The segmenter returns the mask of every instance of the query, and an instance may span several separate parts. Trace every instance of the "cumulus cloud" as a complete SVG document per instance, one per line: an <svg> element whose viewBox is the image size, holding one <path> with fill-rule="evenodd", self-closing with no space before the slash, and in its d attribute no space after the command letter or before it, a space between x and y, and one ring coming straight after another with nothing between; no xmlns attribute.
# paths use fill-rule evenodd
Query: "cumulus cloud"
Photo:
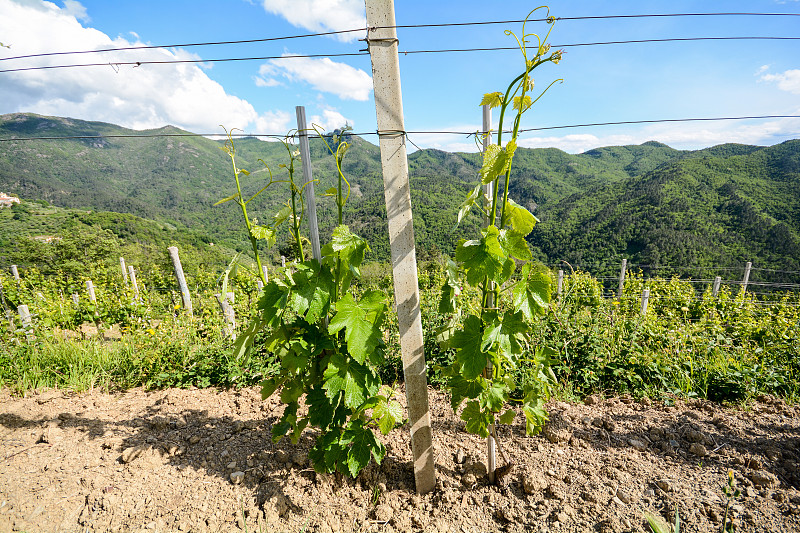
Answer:
<svg viewBox="0 0 800 533"><path fill-rule="evenodd" d="M244 129L261 121L273 120L277 115L259 114L249 102L227 93L221 85L208 77L201 68L193 64L160 65L87 67L5 73L0 76L0 91L3 95L0 112L31 112L110 122L136 129L147 129L172 124L191 131L206 132L219 131L219 125ZM12 44L14 55L34 54L62 50L87 50L142 45L138 40L132 42L121 37L114 39L95 29L82 26L76 17L86 17L85 9L77 2L68 1L65 8L39 0L0 0L0 32L5 42ZM82 56L78 61L57 56L3 62L3 68L42 66L76 62L120 62L149 60L197 59L184 50L151 49L132 52L117 52Z"/></svg>
<svg viewBox="0 0 800 533"><path fill-rule="evenodd" d="M341 31L366 27L365 6L363 0L263 0L263 6L267 12L281 16L294 26L304 28L316 32ZM361 38L363 31L346 33L335 35L336 39L347 42Z"/></svg>
<svg viewBox="0 0 800 533"><path fill-rule="evenodd" d="M767 73L761 76L761 80L776 83L779 89L794 94L800 94L800 69L790 69L782 73L774 74Z"/></svg>
<svg viewBox="0 0 800 533"><path fill-rule="evenodd" d="M309 124L315 125L319 127L324 131L332 131L335 129L340 128L348 124L352 126L354 125L353 121L349 120L336 110L332 109L324 109L321 115L315 115L311 116Z"/></svg>
<svg viewBox="0 0 800 533"><path fill-rule="evenodd" d="M256 79L256 86L273 86L281 83L275 78L282 77L292 82L302 81L309 84L317 91L330 93L346 100L367 101L372 88L372 77L364 71L343 63L333 61L329 58L311 58L293 57L294 54L286 53L282 56L288 59L274 59L262 65L259 70L259 75Z"/></svg>

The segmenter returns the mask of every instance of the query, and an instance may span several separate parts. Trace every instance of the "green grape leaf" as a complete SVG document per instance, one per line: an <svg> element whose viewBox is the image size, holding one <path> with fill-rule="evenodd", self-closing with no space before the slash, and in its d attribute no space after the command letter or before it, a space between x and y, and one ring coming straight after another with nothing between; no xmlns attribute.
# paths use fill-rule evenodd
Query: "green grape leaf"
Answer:
<svg viewBox="0 0 800 533"><path fill-rule="evenodd" d="M347 226L341 225L334 229L331 241L323 247L322 252L324 258L322 262L333 269L340 267L345 270L341 272L340 285L343 294L348 289L353 278L360 276L360 269L365 254L370 248L365 240L350 232ZM337 258L341 264L337 266Z"/></svg>
<svg viewBox="0 0 800 533"><path fill-rule="evenodd" d="M324 383L323 387L327 392L328 398L334 398L340 391L344 392L345 405L353 409L357 408L366 401L367 397L374 395L380 386L380 381L369 368L353 360L348 360L343 354L333 354L324 373Z"/></svg>
<svg viewBox="0 0 800 533"><path fill-rule="evenodd" d="M528 402L523 405L522 409L526 418L526 433L529 435L534 435L539 433L548 419L547 413L544 407L544 399L538 398L533 402Z"/></svg>
<svg viewBox="0 0 800 533"><path fill-rule="evenodd" d="M478 435L483 438L489 437L488 427L491 422L490 416L480 409L479 401L473 400L467 403L462 413L460 418L466 422L466 430L471 433Z"/></svg>
<svg viewBox="0 0 800 533"><path fill-rule="evenodd" d="M506 268L505 264L508 258L498 240L499 232L497 228L492 225L483 230L481 240L462 241L456 249L456 259L463 263L467 281L471 285L476 286L483 282L485 278L501 283L505 281Z"/></svg>
<svg viewBox="0 0 800 533"><path fill-rule="evenodd" d="M533 259L533 257L524 235L514 230L504 229L500 231L499 242L508 256L517 258L523 261L528 261Z"/></svg>
<svg viewBox="0 0 800 533"><path fill-rule="evenodd" d="M488 105L492 108L500 107L503 102L503 94L500 92L493 92L484 94L479 106Z"/></svg>
<svg viewBox="0 0 800 533"><path fill-rule="evenodd" d="M369 462L371 457L374 457L377 463L380 464L385 454L385 449L382 443L376 440L375 436L369 428L364 428L362 421L354 421L351 425L344 433L341 442L349 444L349 448L347 452L346 465L349 474L354 478Z"/></svg>
<svg viewBox="0 0 800 533"><path fill-rule="evenodd" d="M479 403L481 409L490 411L494 413L499 412L505 404L509 393L509 387L503 381L492 381L489 387L485 389L480 396Z"/></svg>
<svg viewBox="0 0 800 533"><path fill-rule="evenodd" d="M377 349L383 342L380 326L383 320L385 309L385 296L381 291L371 290L366 292L358 302L354 300L351 294L347 294L336 303L336 313L330 322L328 330L331 334L335 334L344 328L348 351L358 362L363 364L369 354Z"/></svg>
<svg viewBox="0 0 800 533"><path fill-rule="evenodd" d="M274 246L276 239L276 234L275 229L271 227L252 224L250 229L250 233L253 237L258 240L266 240L268 247Z"/></svg>
<svg viewBox="0 0 800 533"><path fill-rule="evenodd" d="M261 383L262 388L261 391L262 400L266 400L268 398L288 379L284 377L277 376L272 378L265 380Z"/></svg>
<svg viewBox="0 0 800 533"><path fill-rule="evenodd" d="M529 272L531 269L530 265L525 265L523 269L521 281L516 284L513 289L513 302L514 310L522 313L528 321L532 321L536 315L542 316L548 311L551 298L552 283L550 277L547 273L536 271L531 274Z"/></svg>
<svg viewBox="0 0 800 533"><path fill-rule="evenodd" d="M291 216L292 212L291 206L287 204L273 216L272 227L276 228Z"/></svg>
<svg viewBox="0 0 800 533"><path fill-rule="evenodd" d="M482 167L479 174L481 179L481 184L485 185L494 181L503 170L506 160L506 155L503 149L499 146L495 144L491 144L484 150Z"/></svg>
<svg viewBox="0 0 800 533"><path fill-rule="evenodd" d="M397 423L403 420L403 410L401 405L397 402L392 400L387 400L384 396L379 396L380 402L374 407L372 417L377 421L378 427L382 434L386 435L394 428Z"/></svg>
<svg viewBox="0 0 800 533"><path fill-rule="evenodd" d="M333 472L341 454L345 451L339 442L341 430L334 427L318 436L314 445L309 451L309 458L313 463L315 471L321 473L329 473Z"/></svg>
<svg viewBox="0 0 800 533"><path fill-rule="evenodd" d="M485 314L487 324L482 337L481 345L481 349L485 351L490 351L499 350L503 355L510 356L522 353L522 344L530 328L525 322L522 314L508 311L500 318L497 314L493 312Z"/></svg>
<svg viewBox="0 0 800 533"><path fill-rule="evenodd" d="M503 226L510 224L513 230L523 236L527 236L531 232L538 220L532 213L509 198L506 203Z"/></svg>
<svg viewBox="0 0 800 533"><path fill-rule="evenodd" d="M513 109L523 112L527 111L532 105L532 100L529 94L522 97L519 96L513 98Z"/></svg>
<svg viewBox="0 0 800 533"><path fill-rule="evenodd" d="M213 206L221 205L222 204L232 200L238 198L239 194L238 192L230 196L220 200L213 204Z"/></svg>
<svg viewBox="0 0 800 533"><path fill-rule="evenodd" d="M498 422L502 424L508 425L512 424L516 416L516 411L509 409L503 413L499 418L498 416Z"/></svg>
<svg viewBox="0 0 800 533"><path fill-rule="evenodd" d="M445 255L445 282L442 288L438 311L443 314L453 313L457 304L457 297L460 291L458 276L458 268L455 262Z"/></svg>
<svg viewBox="0 0 800 533"><path fill-rule="evenodd" d="M264 324L274 327L277 323L278 318L285 308L287 304L288 291L276 282L272 281L265 286L261 297L258 303L258 307L261 313Z"/></svg>
<svg viewBox="0 0 800 533"><path fill-rule="evenodd" d="M329 270L320 266L317 261L308 261L297 266L297 270L292 277L295 285L292 295L292 307L297 314L304 315L308 323L316 323L327 313L333 288L333 277Z"/></svg>
<svg viewBox="0 0 800 533"><path fill-rule="evenodd" d="M303 393L304 389L301 379L292 379L285 382L280 395L280 398L283 403L290 404L296 402Z"/></svg>
<svg viewBox="0 0 800 533"><path fill-rule="evenodd" d="M457 227L475 203L480 197L482 188L482 184L478 184L475 188L471 190L466 199L461 205L458 212L456 226Z"/></svg>
<svg viewBox="0 0 800 533"><path fill-rule="evenodd" d="M487 381L483 378L479 377L474 380L467 380L457 371L451 373L447 384L451 394L451 408L456 411L464 399L475 399L482 393L486 386Z"/></svg>
<svg viewBox="0 0 800 533"><path fill-rule="evenodd" d="M463 329L455 333L452 340L452 346L456 349L455 362L464 378L468 380L473 380L481 375L487 364L487 354L482 351L481 340L483 335L482 330L482 326L480 318L474 315L469 315L464 322Z"/></svg>
<svg viewBox="0 0 800 533"><path fill-rule="evenodd" d="M333 423L334 418L335 408L339 401L340 396L336 394L333 398L329 398L323 388L316 386L310 390L306 396L305 402L309 407L308 413L311 424L324 430Z"/></svg>

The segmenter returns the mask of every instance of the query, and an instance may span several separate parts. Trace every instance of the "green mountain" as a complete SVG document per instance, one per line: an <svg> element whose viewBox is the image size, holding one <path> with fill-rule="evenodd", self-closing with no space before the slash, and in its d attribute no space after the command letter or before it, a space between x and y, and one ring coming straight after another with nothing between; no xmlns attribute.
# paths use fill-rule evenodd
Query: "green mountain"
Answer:
<svg viewBox="0 0 800 533"><path fill-rule="evenodd" d="M800 270L800 140L769 147L727 144L696 151L681 151L653 141L636 146L604 147L573 155L554 149L517 149L514 160L511 196L542 220L529 238L540 259L553 263L564 260L598 274L614 274L623 256L637 264L699 277L688 268L723 267L740 268L745 261L780 270ZM27 114L0 115L0 190L64 207L126 213L207 235L209 239L244 251L248 248L238 209L232 202L214 207L214 202L235 192L230 160L221 149L224 142L190 135L171 126L156 130L134 131L109 124ZM411 153L409 163L418 250L422 253L451 252L458 239L475 235L480 223L476 212L454 230L456 213L468 190L475 184L481 155L428 149ZM373 252L367 259L388 260L389 253L379 147L354 136L343 167L352 189L344 222L370 241ZM252 173L243 179L245 191L254 192L268 182L270 170L275 180L285 179L288 154L284 144L249 138L235 139L238 166ZM329 235L335 223L335 205L323 192L335 184L335 164L322 139L313 139L311 150L321 232ZM250 215L266 221L289 199L286 183L275 183L247 208ZM55 140L10 141L2 139L33 137L63 137Z"/></svg>

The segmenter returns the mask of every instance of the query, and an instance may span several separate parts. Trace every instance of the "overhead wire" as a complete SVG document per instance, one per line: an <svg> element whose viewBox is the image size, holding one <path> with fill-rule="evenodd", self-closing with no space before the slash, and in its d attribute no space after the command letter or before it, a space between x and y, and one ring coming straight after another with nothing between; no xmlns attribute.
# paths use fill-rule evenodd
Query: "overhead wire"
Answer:
<svg viewBox="0 0 800 533"><path fill-rule="evenodd" d="M704 12L700 13L633 14L627 15L605 15L562 17L555 17L547 18L464 22L450 23L406 24L390 26L363 27L341 30L262 38L235 40L180 43L157 45L142 45L84 50L37 53L0 58L1 61L42 57L123 51L174 48L184 48L257 43L336 35L366 31L370 29L405 29L459 27L485 25L514 24L526 22L568 21L616 19L651 18L726 16L786 16L791 17L800 16L800 13L750 12ZM561 45L565 46L581 46L579 45Z"/></svg>
<svg viewBox="0 0 800 533"><path fill-rule="evenodd" d="M254 61L332 57L369 56L367 51L345 53L325 54L283 54L279 56L263 56L199 59L148 60L126 61L114 61L33 66L4 69L0 69L0 73L5 73L57 69L108 66L116 67L125 66L131 66L135 68L148 65L190 64ZM788 40L793 41L800 40L800 37L776 36L730 36L726 37L696 37L630 40L557 44L551 45L552 48L582 47L610 45L654 43L705 41L758 40ZM423 54L450 53L517 50L518 47L475 47L471 48L428 49L420 50L399 50L398 54L408 55ZM36 57L55 54L55 53L29 56Z"/></svg>
<svg viewBox="0 0 800 533"><path fill-rule="evenodd" d="M519 132L526 132L556 129L594 127L598 126L640 124L681 122L704 121L748 120L790 118L800 118L800 115L761 115L757 116L684 118L676 119L656 119L578 124L519 129ZM180 137L210 137L227 136L223 133L187 133L151 133L129 134L91 135L19 137L0 138L0 142L47 140L122 138ZM471 136L477 132L437 130L439 131L409 130L402 133L409 135L435 134L440 135L445 134ZM286 134L262 133L242 133L230 135L234 137L248 137L286 139ZM349 134L357 136L371 136L378 135L378 131L350 132ZM312 134L309 138L320 138Z"/></svg>

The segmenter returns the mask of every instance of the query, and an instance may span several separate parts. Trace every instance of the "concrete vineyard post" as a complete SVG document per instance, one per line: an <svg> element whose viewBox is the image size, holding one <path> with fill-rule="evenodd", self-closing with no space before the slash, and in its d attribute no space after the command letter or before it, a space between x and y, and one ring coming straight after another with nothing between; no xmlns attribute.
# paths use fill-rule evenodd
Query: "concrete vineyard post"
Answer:
<svg viewBox="0 0 800 533"><path fill-rule="evenodd" d="M621 299L623 294L624 284L626 272L627 263L627 259L623 259L622 261L620 273L619 278L619 284L617 294L617 299Z"/></svg>
<svg viewBox="0 0 800 533"><path fill-rule="evenodd" d="M94 304L95 308L94 316L97 317L100 315L97 309L97 302L94 287L92 280L87 280L85 283L86 288L89 299L92 304Z"/></svg>
<svg viewBox="0 0 800 533"><path fill-rule="evenodd" d="M642 293L641 302L641 313L643 316L646 315L647 311L648 302L650 294L650 293L649 289L644 289Z"/></svg>
<svg viewBox="0 0 800 533"><path fill-rule="evenodd" d="M713 283L712 292L712 297L716 298L718 295L720 287L721 282L721 278L720 276L716 276Z"/></svg>
<svg viewBox="0 0 800 533"><path fill-rule="evenodd" d="M401 349L411 430L411 439L416 490L420 495L435 489L436 482L427 388L426 364L424 354L418 283L403 114L397 41L393 0L366 0L367 32L367 47L371 57L374 91L391 254Z"/></svg>
<svg viewBox="0 0 800 533"><path fill-rule="evenodd" d="M27 337L30 338L32 335L32 320L28 305L22 304L17 307L18 314L19 314L22 327L25 332Z"/></svg>
<svg viewBox="0 0 800 533"><path fill-rule="evenodd" d="M561 296L563 288L564 271L559 269L558 273L557 284L557 296Z"/></svg>
<svg viewBox="0 0 800 533"><path fill-rule="evenodd" d="M182 304L189 316L193 316L193 312L192 303L189 291L182 268L177 247L173 246L168 248L169 254L172 261L175 273L179 286L181 292Z"/></svg>
<svg viewBox="0 0 800 533"><path fill-rule="evenodd" d="M124 282L127 287L128 285L129 278L128 274L128 270L126 268L125 258L121 257L119 259L123 277Z"/></svg>
<svg viewBox="0 0 800 533"><path fill-rule="evenodd" d="M282 269L283 268L285 268L286 264L286 260L285 256L281 256L280 259Z"/></svg>
<svg viewBox="0 0 800 533"><path fill-rule="evenodd" d="M264 281L266 283L270 282L269 281L269 274L268 270L267 265L262 265L262 269Z"/></svg>
<svg viewBox="0 0 800 533"><path fill-rule="evenodd" d="M128 273L132 287L134 291L134 296L136 300L140 300L140 296L139 289L137 283L135 271L134 266L130 265L126 268L128 268Z"/></svg>
<svg viewBox="0 0 800 533"><path fill-rule="evenodd" d="M76 307L79 306L79 297L78 293L73 293L72 295L72 299L73 303Z"/></svg>
<svg viewBox="0 0 800 533"><path fill-rule="evenodd" d="M745 270L742 282L742 295L746 292L749 281L750 274L752 266L752 262L747 262L745 266Z"/></svg>
<svg viewBox="0 0 800 533"><path fill-rule="evenodd" d="M264 287L264 283L263 282L260 278L256 280L256 283L259 291L262 291Z"/></svg>
<svg viewBox="0 0 800 533"><path fill-rule="evenodd" d="M306 202L306 210L308 217L309 230L313 256L318 262L322 263L318 224L316 210L315 190L313 180L310 153L306 123L305 110L304 106L296 106L297 126L300 148L300 153L302 164L304 191Z"/></svg>
<svg viewBox="0 0 800 533"><path fill-rule="evenodd" d="M11 271L16 283L17 288L19 291L20 285L20 277L17 265L12 263L11 267Z"/></svg>

